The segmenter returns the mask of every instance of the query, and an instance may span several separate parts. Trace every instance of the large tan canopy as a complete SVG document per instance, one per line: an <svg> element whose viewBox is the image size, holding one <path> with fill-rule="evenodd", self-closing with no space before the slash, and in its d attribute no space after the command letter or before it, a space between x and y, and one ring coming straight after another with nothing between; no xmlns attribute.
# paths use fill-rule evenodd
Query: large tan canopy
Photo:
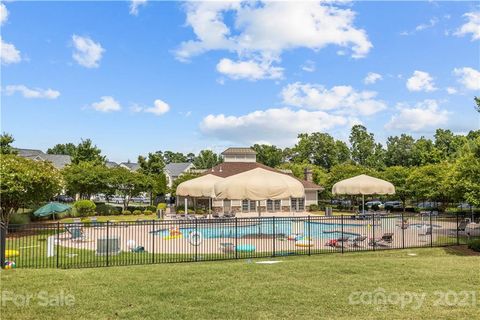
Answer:
<svg viewBox="0 0 480 320"><path fill-rule="evenodd" d="M261 168L256 168L251 170L234 175L226 178L222 181L216 183L214 187L216 198L221 199L244 200L242 199L255 200L264 200L269 199L276 200L290 198L290 197L297 198L304 197L304 187L298 180L285 174L279 173Z"/></svg>
<svg viewBox="0 0 480 320"><path fill-rule="evenodd" d="M395 188L393 184L387 181L362 174L351 178L340 181L333 185L332 189L332 193L335 194L360 195L385 194L395 194Z"/></svg>
<svg viewBox="0 0 480 320"><path fill-rule="evenodd" d="M194 179L183 182L179 184L176 190L176 195L180 196L201 197L208 197L213 198L215 197L214 188L214 184L225 179L211 174L207 174Z"/></svg>

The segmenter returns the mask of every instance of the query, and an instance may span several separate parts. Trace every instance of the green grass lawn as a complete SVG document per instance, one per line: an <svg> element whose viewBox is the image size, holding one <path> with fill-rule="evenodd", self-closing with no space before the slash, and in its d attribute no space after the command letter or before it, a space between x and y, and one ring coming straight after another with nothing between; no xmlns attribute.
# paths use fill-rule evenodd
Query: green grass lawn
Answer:
<svg viewBox="0 0 480 320"><path fill-rule="evenodd" d="M333 254L304 257L287 257L279 259L281 263L270 265L255 264L260 260L247 260L121 267L61 270L57 269L26 269L6 270L1 272L2 294L34 295L28 306L17 306L9 301L3 301L1 319L193 319L410 319L474 319L480 312L480 295L479 256L464 256L452 249L435 248L361 253ZM375 305L371 304L349 304L349 296L355 291L378 292L385 289L386 295L411 293L425 294L424 304L417 310L412 309L413 304L403 307L398 304ZM75 297L74 306L40 306L35 295L44 290L50 299L59 294L60 290ZM461 305L464 300L461 291L476 291L477 306ZM449 293L448 305L435 305L440 295L437 291Z"/></svg>

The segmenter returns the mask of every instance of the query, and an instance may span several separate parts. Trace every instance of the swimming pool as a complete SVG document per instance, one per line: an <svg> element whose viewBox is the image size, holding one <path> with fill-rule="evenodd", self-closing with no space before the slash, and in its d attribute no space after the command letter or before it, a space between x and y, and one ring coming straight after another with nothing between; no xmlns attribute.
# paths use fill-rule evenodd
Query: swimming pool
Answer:
<svg viewBox="0 0 480 320"><path fill-rule="evenodd" d="M342 236L341 228L341 224L311 222L305 221L279 220L274 223L270 220L242 226L242 225L235 226L230 224L226 225L218 225L213 227L209 226L198 225L196 230L192 227L180 228L180 232L184 235L188 235L192 231L200 232L204 238L238 238L261 235L273 236L274 234L279 237L283 235L286 236L293 234L300 234L315 239L324 239L337 238ZM170 231L166 229L154 231L152 232L159 236L164 237L168 236ZM357 236L361 233L357 233L344 231L343 236ZM352 225L350 226L366 228L364 225ZM344 227L349 226L344 224Z"/></svg>

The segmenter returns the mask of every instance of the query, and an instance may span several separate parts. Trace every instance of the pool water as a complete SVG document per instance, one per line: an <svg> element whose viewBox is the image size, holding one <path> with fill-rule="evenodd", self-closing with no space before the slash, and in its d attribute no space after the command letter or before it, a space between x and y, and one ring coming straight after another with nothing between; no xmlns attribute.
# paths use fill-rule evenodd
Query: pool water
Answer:
<svg viewBox="0 0 480 320"><path fill-rule="evenodd" d="M341 228L341 224L323 223L314 222L285 220L275 221L275 225L269 220L253 224L243 226L225 225L226 226L219 225L212 227L206 227L198 224L196 231L202 234L203 238L232 238L259 235L273 235L274 233L278 236L283 235L287 236L293 234L302 234L313 239L324 239L337 238L342 236ZM157 236L165 237L169 235L169 230L159 230L154 232ZM185 235L195 230L195 228L180 228L180 232ZM360 233L345 232L342 235L354 237L360 235ZM366 231L366 225L349 225L345 224L345 226L359 227Z"/></svg>

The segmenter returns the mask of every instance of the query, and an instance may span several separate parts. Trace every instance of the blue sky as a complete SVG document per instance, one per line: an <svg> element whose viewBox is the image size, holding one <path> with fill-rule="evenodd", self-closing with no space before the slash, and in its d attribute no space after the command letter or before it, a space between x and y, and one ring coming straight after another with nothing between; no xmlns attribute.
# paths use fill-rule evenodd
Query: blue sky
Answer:
<svg viewBox="0 0 480 320"><path fill-rule="evenodd" d="M79 142L81 138L91 138L112 161L135 160L138 155L158 150L193 152L208 148L218 152L231 145L241 146L261 142L286 146L294 144L297 133L322 131L346 141L352 124L362 123L383 143L388 136L405 132L413 135L431 137L436 128L448 128L459 134L480 128L480 118L473 108L472 96L480 94L479 50L480 38L480 7L473 2L357 2L328 4L283 2L250 3L240 2L222 3L140 2L18 2L3 2L1 9L2 64L1 69L1 130L14 135L17 147L46 149L57 143Z"/></svg>

